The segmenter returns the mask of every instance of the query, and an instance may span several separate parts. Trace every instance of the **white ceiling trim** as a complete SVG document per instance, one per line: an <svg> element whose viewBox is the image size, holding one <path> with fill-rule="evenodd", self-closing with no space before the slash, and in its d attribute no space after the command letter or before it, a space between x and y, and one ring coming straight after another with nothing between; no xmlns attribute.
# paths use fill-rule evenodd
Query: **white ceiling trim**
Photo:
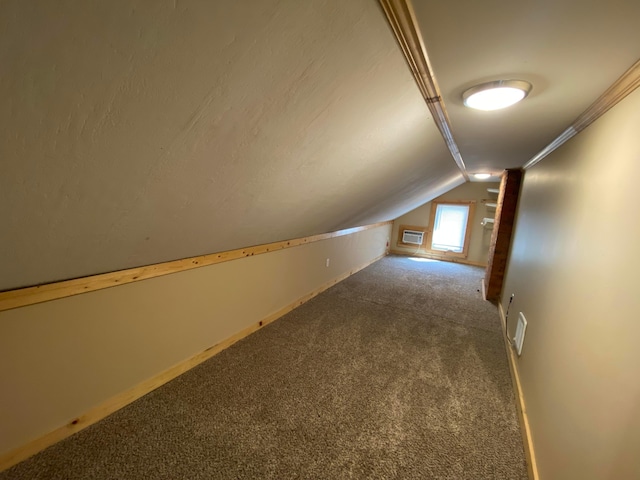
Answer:
<svg viewBox="0 0 640 480"><path fill-rule="evenodd" d="M379 0L384 12L400 46L420 91L426 102L436 124L453 158L465 179L469 181L467 170L453 135L449 118L426 51L410 0Z"/></svg>
<svg viewBox="0 0 640 480"><path fill-rule="evenodd" d="M523 169L531 168L578 133L586 128L633 91L640 86L640 60L638 60L592 104L564 131L523 166Z"/></svg>

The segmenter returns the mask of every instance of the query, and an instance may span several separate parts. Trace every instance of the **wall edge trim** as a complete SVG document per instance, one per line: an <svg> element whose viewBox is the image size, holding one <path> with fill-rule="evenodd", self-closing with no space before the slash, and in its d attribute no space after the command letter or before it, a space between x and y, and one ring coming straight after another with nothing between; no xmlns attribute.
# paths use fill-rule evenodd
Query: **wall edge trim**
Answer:
<svg viewBox="0 0 640 480"><path fill-rule="evenodd" d="M521 430L526 459L528 475L531 480L539 480L539 476L534 448L525 401L521 386L518 367L515 358L513 349L507 340L506 323L506 316L501 302L498 302L498 307L502 329L502 334L508 359L510 374L516 399L516 404Z"/></svg>
<svg viewBox="0 0 640 480"><path fill-rule="evenodd" d="M638 60L621 76L597 99L582 113L574 120L570 126L526 163L523 167L524 170L531 168L554 151L594 122L598 119L614 106L640 86L640 60Z"/></svg>
<svg viewBox="0 0 640 480"><path fill-rule="evenodd" d="M458 263L473 266L481 267L485 268L487 266L486 263L475 262L467 260L462 258L456 257L448 257L445 255L440 255L420 252L416 252L416 253L397 250L392 248L389 253L396 255L412 257L416 257L427 258L454 263Z"/></svg>
<svg viewBox="0 0 640 480"><path fill-rule="evenodd" d="M385 257L387 253L385 252L362 265L338 276L259 321L255 322L226 339L140 383L108 399L60 427L4 454L0 454L0 472L4 471L62 440L101 420L207 360L246 337L305 303L336 284Z"/></svg>
<svg viewBox="0 0 640 480"><path fill-rule="evenodd" d="M463 159L453 135L450 121L436 80L410 0L378 0L405 58L417 85L426 103L452 157L467 183L470 179Z"/></svg>
<svg viewBox="0 0 640 480"><path fill-rule="evenodd" d="M232 250L219 252L127 269L34 286L21 288L0 292L0 312L12 309L112 287L156 277L211 265L241 258L253 256L351 234L394 223L391 220L368 225L350 228L337 231Z"/></svg>

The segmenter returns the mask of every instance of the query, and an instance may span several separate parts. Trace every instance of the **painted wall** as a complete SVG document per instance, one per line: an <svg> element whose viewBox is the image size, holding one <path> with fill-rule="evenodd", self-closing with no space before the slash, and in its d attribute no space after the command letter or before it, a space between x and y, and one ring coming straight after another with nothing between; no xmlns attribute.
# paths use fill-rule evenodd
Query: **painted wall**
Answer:
<svg viewBox="0 0 640 480"><path fill-rule="evenodd" d="M505 311L511 294L515 294L508 317L512 336L519 311L529 320L522 355L517 362L541 480L640 479L640 322L640 217L637 211L640 200L638 181L640 177L640 90L637 90L588 128L525 173L515 233L502 301Z"/></svg>
<svg viewBox="0 0 640 480"><path fill-rule="evenodd" d="M11 310L0 313L0 455L63 425L113 396L216 344L281 309L332 280L385 254L391 226L385 225L353 234L255 256ZM325 266L325 259L330 257L330 267Z"/></svg>
<svg viewBox="0 0 640 480"><path fill-rule="evenodd" d="M0 291L306 236L389 220L460 183L462 178L435 125L378 3L370 0L303 2L297 0L171 1L39 1L7 0L0 2L0 131L5 132L0 139Z"/></svg>
<svg viewBox="0 0 640 480"><path fill-rule="evenodd" d="M487 182L467 182L436 198L437 201L454 201L458 200L467 201L476 200L476 207L472 225L468 256L466 260L472 263L486 266L491 237L492 228L489 226L485 228L481 224L483 217L493 218L496 209L485 206L482 200L487 199L496 200L498 195L487 192L487 188L499 188L499 183ZM397 245L398 235L400 225L408 225L428 227L430 222L432 203L428 202L417 208L394 220L391 244L392 250L405 253L425 253L425 248L407 247Z"/></svg>

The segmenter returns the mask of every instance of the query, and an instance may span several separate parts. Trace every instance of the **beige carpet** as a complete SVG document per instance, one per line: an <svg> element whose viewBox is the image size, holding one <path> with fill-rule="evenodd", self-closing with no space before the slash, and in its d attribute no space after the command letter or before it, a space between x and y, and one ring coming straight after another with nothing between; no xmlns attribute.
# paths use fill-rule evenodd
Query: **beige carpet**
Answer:
<svg viewBox="0 0 640 480"><path fill-rule="evenodd" d="M339 284L279 320L106 419L1 474L0 479L229 479L233 478L312 479L376 478L421 479L526 479L526 467L498 314L494 306L482 300L479 288L483 270L469 266L391 256L384 259Z"/></svg>

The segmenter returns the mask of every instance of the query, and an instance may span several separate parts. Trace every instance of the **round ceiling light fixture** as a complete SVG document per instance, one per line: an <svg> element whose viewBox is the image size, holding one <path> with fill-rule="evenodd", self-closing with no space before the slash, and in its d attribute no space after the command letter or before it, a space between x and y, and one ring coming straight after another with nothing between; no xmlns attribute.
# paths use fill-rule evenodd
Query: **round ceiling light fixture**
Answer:
<svg viewBox="0 0 640 480"><path fill-rule="evenodd" d="M491 174L487 173L475 173L474 176L477 179L482 180L489 179L491 176Z"/></svg>
<svg viewBox="0 0 640 480"><path fill-rule="evenodd" d="M467 90L463 93L464 105L471 108L487 111L496 110L508 107L520 101L526 97L532 88L531 84L522 80L498 80L477 85Z"/></svg>

